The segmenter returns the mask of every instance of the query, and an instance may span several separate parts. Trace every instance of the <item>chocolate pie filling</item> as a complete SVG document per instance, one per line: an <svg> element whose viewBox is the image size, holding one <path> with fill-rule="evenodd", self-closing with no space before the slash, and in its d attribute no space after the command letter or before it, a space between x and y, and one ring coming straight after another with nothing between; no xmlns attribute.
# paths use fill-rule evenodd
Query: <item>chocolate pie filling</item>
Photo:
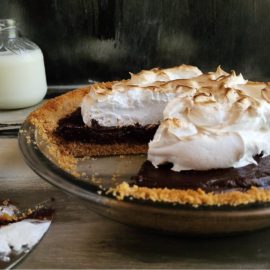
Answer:
<svg viewBox="0 0 270 270"><path fill-rule="evenodd" d="M99 125L97 121L92 120L92 128L85 125L82 119L81 113L81 109L79 108L71 114L62 119L59 120L57 130L56 128L55 134L65 140L70 141L78 141L87 143L102 144L126 143L133 144L147 144L153 137L159 125L154 125L142 126L138 124L132 126L116 127L104 127Z"/></svg>
<svg viewBox="0 0 270 270"><path fill-rule="evenodd" d="M270 187L270 156L263 158L256 156L257 165L252 164L239 168L220 169L204 171L196 171L192 170L188 171L176 172L169 169L173 166L170 164L163 165L156 168L154 167L151 162L147 161L143 164L137 176L133 178L134 184L145 187L156 188L185 189L193 189L195 190L199 188L208 192L217 192L233 190L245 191L253 186L257 187L268 188Z"/></svg>
<svg viewBox="0 0 270 270"><path fill-rule="evenodd" d="M243 191L248 189L252 186L266 188L270 188L270 156L263 158L260 156L256 156L257 165L253 164L239 168L220 169L204 171L189 171L175 172L170 169L172 165L167 164L154 168L151 162L147 161L143 164L138 174L132 179L133 183L139 186L152 188L187 189L196 189L200 188L205 191L210 192L217 192L233 190L238 190ZM141 126L137 124L133 126L117 127L103 127L93 120L92 127L87 127L84 123L81 116L81 110L80 108L59 121L55 134L65 140L70 141L78 141L87 143L104 144L124 143L137 144L147 144L153 137L159 125L145 126Z"/></svg>

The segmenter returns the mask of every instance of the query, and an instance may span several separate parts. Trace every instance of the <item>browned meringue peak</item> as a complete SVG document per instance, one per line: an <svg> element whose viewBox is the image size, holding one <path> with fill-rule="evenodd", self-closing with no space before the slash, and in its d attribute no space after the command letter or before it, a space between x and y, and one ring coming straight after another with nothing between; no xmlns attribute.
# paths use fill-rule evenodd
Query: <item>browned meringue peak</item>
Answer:
<svg viewBox="0 0 270 270"><path fill-rule="evenodd" d="M167 103L176 97L183 97L188 96L195 98L194 102L198 102L208 104L216 102L234 103L247 95L251 98L264 99L269 102L270 98L269 87L268 83L253 82L245 80L241 74L237 75L234 70L227 74L219 65L215 72L203 73L196 67L183 65L169 69L154 69L147 71L143 71L135 75L132 74L132 78L127 80L96 84L91 86L89 94L85 96L81 105L83 121L86 125L91 126L92 119L96 119L101 125L108 126L114 125L119 126L132 125L136 123L145 124L157 124L162 118L162 113ZM245 101L241 101L237 106L242 110L246 105ZM252 101L252 108L256 108L256 102Z"/></svg>
<svg viewBox="0 0 270 270"><path fill-rule="evenodd" d="M197 83L187 79L193 78L202 74L202 73L197 67L188 65L182 65L171 68L164 69L156 68L149 70L144 70L137 74L131 74L131 78L126 80L95 84L90 86L91 91L93 91L97 96L102 95L110 94L114 91L120 92L135 89L140 89L144 90L146 89L154 91L177 91L178 86L182 86L191 88L198 87ZM181 78L181 80L178 79Z"/></svg>
<svg viewBox="0 0 270 270"><path fill-rule="evenodd" d="M265 88L269 89L268 83L259 82L245 81L241 74L237 75L234 70L228 73L218 66L215 72L210 72L203 74L196 66L182 65L173 68L163 69L156 68L149 70L144 70L137 74L131 74L131 78L127 80L95 84L90 87L93 92L98 96L101 96L112 93L112 91L123 92L134 89L149 90L157 92L171 92L188 91L188 89L213 88L234 88L245 91L249 95L256 97L261 97L260 91ZM178 75L182 79L175 79ZM264 97L266 98L266 94L264 91ZM189 78L182 78L187 77Z"/></svg>
<svg viewBox="0 0 270 270"><path fill-rule="evenodd" d="M197 67L183 64L184 65L177 66L170 68L162 69L158 68L154 68L150 70L143 70L137 74L130 73L131 77L127 82L128 85L147 86L145 85L151 84L155 82L165 82L175 80L180 78L183 79L187 79L195 77L202 74L202 73Z"/></svg>
<svg viewBox="0 0 270 270"><path fill-rule="evenodd" d="M226 72L227 71L222 70L221 66L219 65L216 70L215 72L208 72L207 74L211 80L216 80L221 77L226 76L227 76L230 74Z"/></svg>
<svg viewBox="0 0 270 270"><path fill-rule="evenodd" d="M220 65L215 72L210 72L197 77L192 79L193 82L197 82L199 86L196 89L198 93L202 92L207 93L214 93L218 92L220 95L224 95L233 102L237 95L249 96L253 98L263 99L270 103L270 86L268 82L256 82L245 80L242 75L243 74L236 75L235 71L231 71L231 73L228 73L222 70ZM225 92L221 90L226 88ZM233 89L238 90L236 93Z"/></svg>
<svg viewBox="0 0 270 270"><path fill-rule="evenodd" d="M250 86L243 87L246 85L240 85L242 89L238 89L239 85L237 85L233 88L226 88L223 83L217 87L203 87L199 88L191 98L194 102L198 104L205 105L215 103L227 103L237 107L242 110L246 110L251 107L257 108L259 100L268 98L270 101L270 89L265 88L265 84L256 84L255 90L256 89L260 97L255 96L251 95L248 91ZM263 96L264 94L266 98L261 97L261 91ZM255 85L253 82L251 87L254 87Z"/></svg>
<svg viewBox="0 0 270 270"><path fill-rule="evenodd" d="M263 99L265 99L269 104L270 102L270 88L268 84L266 87L261 90L261 94Z"/></svg>

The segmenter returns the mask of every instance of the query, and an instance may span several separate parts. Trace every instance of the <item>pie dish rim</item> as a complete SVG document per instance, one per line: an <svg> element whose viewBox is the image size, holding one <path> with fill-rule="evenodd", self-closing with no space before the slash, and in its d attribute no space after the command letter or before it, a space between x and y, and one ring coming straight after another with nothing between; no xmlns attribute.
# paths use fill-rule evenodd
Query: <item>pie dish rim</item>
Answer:
<svg viewBox="0 0 270 270"><path fill-rule="evenodd" d="M189 205L185 205L166 203L161 203L143 200L130 200L127 198L121 201L118 200L110 194L99 194L94 191L86 190L74 176L57 166L39 150L34 140L29 142L36 133L36 129L29 121L25 121L19 134L19 146L26 162L39 176L51 184L84 200L90 209L101 215L111 219L125 224L148 229L163 233L193 235L224 235L256 230L270 226L270 204L266 202L255 203L244 205L233 206L228 205L220 206L215 205L195 207ZM73 182L68 181L72 178Z"/></svg>

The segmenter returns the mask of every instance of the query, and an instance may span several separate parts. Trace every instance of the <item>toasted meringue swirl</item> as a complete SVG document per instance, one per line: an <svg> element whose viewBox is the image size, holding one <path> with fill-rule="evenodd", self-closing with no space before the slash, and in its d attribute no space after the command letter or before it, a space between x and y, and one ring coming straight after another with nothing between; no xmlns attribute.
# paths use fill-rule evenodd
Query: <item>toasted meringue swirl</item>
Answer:
<svg viewBox="0 0 270 270"><path fill-rule="evenodd" d="M241 74L237 76L233 71L230 75L219 68L215 73L210 73L194 78L199 85L194 93L181 97L177 97L170 101L166 107L163 114L164 117L153 139L149 144L148 159L156 166L168 162L173 164L172 170L176 171L189 170L203 170L233 167L241 167L256 162L253 157L259 154L266 156L270 154L270 89L268 83L260 83L250 82L244 79Z"/></svg>
<svg viewBox="0 0 270 270"><path fill-rule="evenodd" d="M197 67L182 65L177 67L165 69L160 69L144 70L137 74L131 74L131 79L118 82L114 82L110 84L99 84L91 86L89 93L83 100L81 105L83 122L91 128L92 123L92 119L96 120L101 126L120 126L133 125L137 123L143 126L154 124L158 124L162 117L163 111L168 102L177 96L184 96L191 93L193 88L194 90L198 83L188 80L203 74Z"/></svg>
<svg viewBox="0 0 270 270"><path fill-rule="evenodd" d="M187 170L203 170L244 166L256 162L253 157L259 154L270 155L270 88L269 83L246 81L241 74L237 75L234 71L228 73L218 67L216 71L203 74L198 68L193 66L182 65L174 68L145 70L137 74L132 74L129 80L95 84L90 87L89 94L84 97L81 106L83 121L90 128L94 119L102 126L109 127L114 126L118 127L139 124L143 126L161 123L154 137L149 144L148 159L156 166L168 162L174 163L172 169L176 171Z"/></svg>

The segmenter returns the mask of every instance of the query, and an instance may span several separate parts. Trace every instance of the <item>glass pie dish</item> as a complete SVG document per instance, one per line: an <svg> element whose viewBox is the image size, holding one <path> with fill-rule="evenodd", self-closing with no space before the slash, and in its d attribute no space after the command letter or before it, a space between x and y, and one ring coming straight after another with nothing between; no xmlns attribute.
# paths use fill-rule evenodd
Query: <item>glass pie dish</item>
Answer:
<svg viewBox="0 0 270 270"><path fill-rule="evenodd" d="M270 226L270 203L251 203L247 205L231 206L201 206L197 207L186 205L168 203L154 202L150 200L140 200L132 198L126 198L119 200L108 191L118 183L124 180L128 182L138 172L143 162L147 159L145 155L112 156L106 157L80 159L77 164L78 176L75 176L66 170L62 169L55 158L48 150L48 144L41 139L36 127L26 120L22 126L19 135L19 146L26 162L31 168L36 173L42 178L57 187L78 197L83 199L88 205L90 209L101 215L121 223L155 231L174 234L197 235L220 235L252 231Z"/></svg>

